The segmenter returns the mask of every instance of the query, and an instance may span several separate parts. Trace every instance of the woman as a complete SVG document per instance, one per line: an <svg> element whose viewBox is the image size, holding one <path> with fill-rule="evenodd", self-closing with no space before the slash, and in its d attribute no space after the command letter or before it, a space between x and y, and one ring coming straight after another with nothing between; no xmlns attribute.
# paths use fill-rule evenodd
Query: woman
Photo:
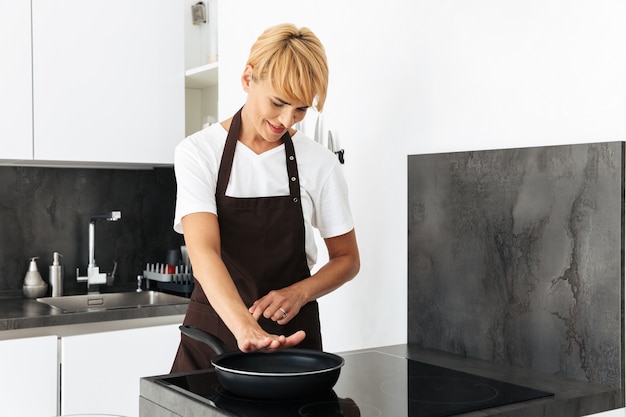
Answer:
<svg viewBox="0 0 626 417"><path fill-rule="evenodd" d="M344 177L335 155L294 129L293 125L303 120L309 107L314 106L321 112L326 98L328 71L324 47L310 29L284 24L267 29L253 45L241 79L248 100L233 117L187 137L176 149L175 168L178 189L174 229L184 235L196 282L184 322L217 335L233 350L271 352L294 346L322 350L317 299L339 287L357 274L360 262ZM207 368L214 353L204 344L183 335L172 370L176 372ZM311 277L310 271L317 256L312 227L318 228L329 253L329 261Z"/></svg>

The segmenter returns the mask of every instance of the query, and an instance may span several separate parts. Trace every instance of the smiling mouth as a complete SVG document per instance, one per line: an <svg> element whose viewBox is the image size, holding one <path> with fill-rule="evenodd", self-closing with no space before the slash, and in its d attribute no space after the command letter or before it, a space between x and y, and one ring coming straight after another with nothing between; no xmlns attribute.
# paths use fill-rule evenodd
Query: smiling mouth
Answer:
<svg viewBox="0 0 626 417"><path fill-rule="evenodd" d="M286 128L283 126L276 126L271 123L269 121L267 122L272 132L273 132L277 134L282 134L285 130Z"/></svg>

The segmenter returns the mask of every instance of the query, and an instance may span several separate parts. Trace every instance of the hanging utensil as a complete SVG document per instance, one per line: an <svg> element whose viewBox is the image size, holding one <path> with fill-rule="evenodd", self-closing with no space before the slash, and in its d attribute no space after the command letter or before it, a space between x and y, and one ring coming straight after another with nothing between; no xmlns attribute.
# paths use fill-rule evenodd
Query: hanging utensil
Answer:
<svg viewBox="0 0 626 417"><path fill-rule="evenodd" d="M344 164L344 149L340 149L339 151L335 151L335 145L333 137L331 132L329 129L328 134L328 144L327 142L328 149L335 153L338 157L339 160L341 164Z"/></svg>
<svg viewBox="0 0 626 417"><path fill-rule="evenodd" d="M315 124L314 139L315 142L322 144L321 120L321 114L318 114L316 120Z"/></svg>

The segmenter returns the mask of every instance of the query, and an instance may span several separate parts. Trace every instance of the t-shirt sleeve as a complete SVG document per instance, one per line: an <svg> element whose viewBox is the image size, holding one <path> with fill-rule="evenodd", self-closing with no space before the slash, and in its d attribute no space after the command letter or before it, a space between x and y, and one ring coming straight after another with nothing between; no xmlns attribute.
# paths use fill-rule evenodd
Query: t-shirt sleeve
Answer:
<svg viewBox="0 0 626 417"><path fill-rule="evenodd" d="M183 233L182 218L190 213L207 212L217 214L215 195L217 176L217 168L211 164L212 158L208 158L203 154L203 150L198 148L188 137L176 147L174 167L177 185L177 196L173 230L179 233Z"/></svg>
<svg viewBox="0 0 626 417"><path fill-rule="evenodd" d="M330 171L327 179L323 182L318 199L314 209L314 213L312 221L313 226L317 228L322 238L327 238L339 236L351 231L354 227L349 201L348 188L340 165L337 162Z"/></svg>

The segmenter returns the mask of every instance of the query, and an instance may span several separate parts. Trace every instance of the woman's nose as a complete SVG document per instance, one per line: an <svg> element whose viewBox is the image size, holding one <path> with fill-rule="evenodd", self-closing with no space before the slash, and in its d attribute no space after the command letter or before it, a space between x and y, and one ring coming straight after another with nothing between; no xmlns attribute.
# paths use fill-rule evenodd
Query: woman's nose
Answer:
<svg viewBox="0 0 626 417"><path fill-rule="evenodd" d="M285 108L281 113L279 117L279 122L280 120L281 124L287 128L291 128L292 125L295 124L296 120L296 111L295 109Z"/></svg>

